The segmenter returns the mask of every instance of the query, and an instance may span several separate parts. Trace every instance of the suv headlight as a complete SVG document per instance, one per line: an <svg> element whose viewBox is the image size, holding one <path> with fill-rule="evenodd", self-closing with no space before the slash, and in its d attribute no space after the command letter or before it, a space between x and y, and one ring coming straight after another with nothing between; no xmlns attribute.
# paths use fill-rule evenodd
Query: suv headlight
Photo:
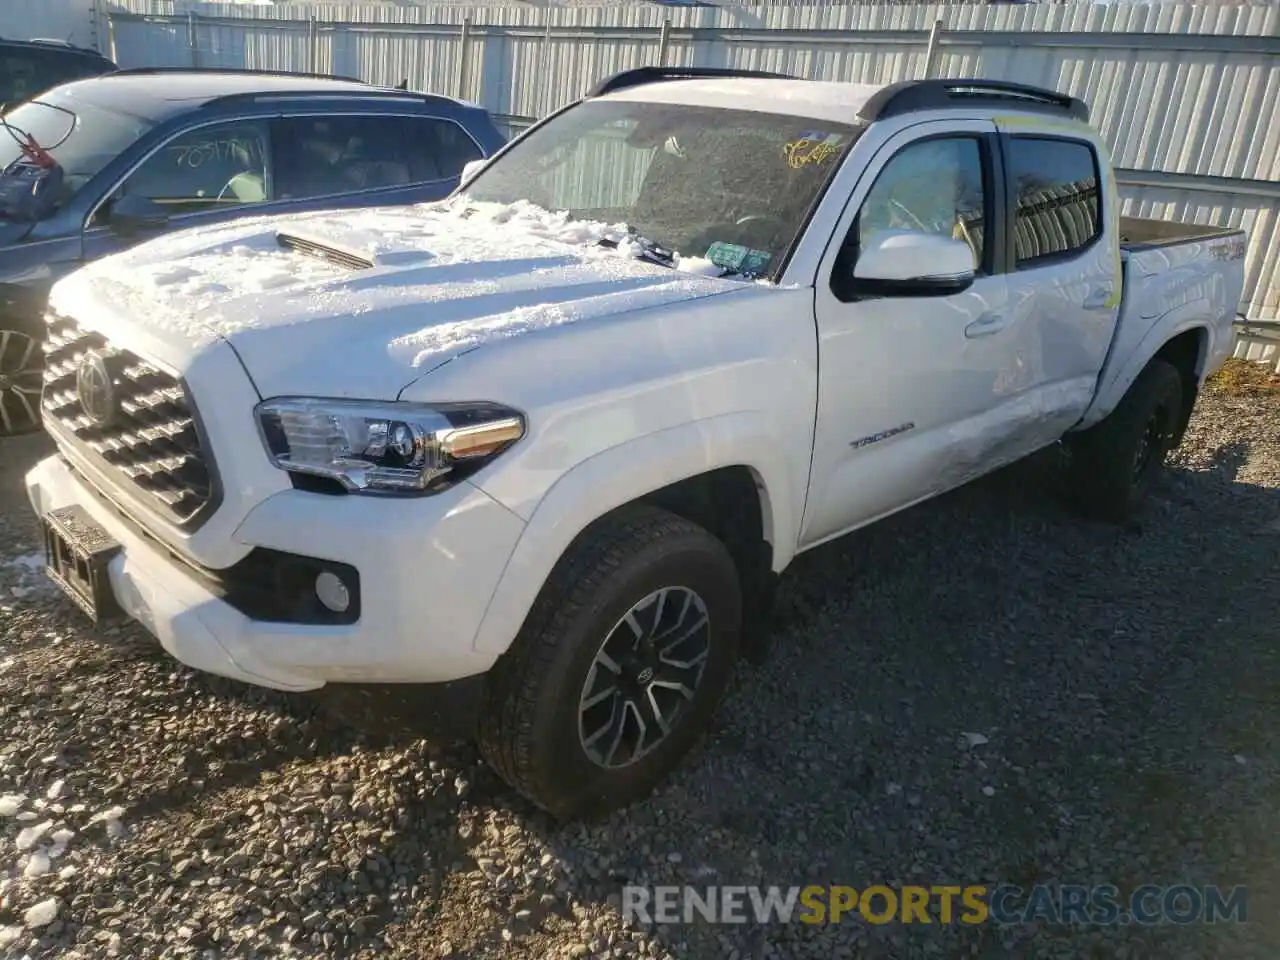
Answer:
<svg viewBox="0 0 1280 960"><path fill-rule="evenodd" d="M288 472L330 478L350 492L434 492L478 468L524 435L526 421L518 411L488 402L425 405L413 403L289 397L261 402L255 412L261 435L274 464Z"/></svg>

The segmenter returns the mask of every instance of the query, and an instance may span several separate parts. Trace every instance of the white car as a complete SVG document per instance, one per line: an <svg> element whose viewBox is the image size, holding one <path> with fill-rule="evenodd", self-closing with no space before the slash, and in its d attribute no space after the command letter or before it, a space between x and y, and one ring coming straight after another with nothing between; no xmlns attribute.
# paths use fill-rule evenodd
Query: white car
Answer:
<svg viewBox="0 0 1280 960"><path fill-rule="evenodd" d="M53 288L43 412L59 450L28 473L29 498L45 522L52 575L96 619L124 613L145 625L172 656L197 669L291 692L344 682L433 683L471 678L483 691L476 736L486 758L518 791L559 817L625 805L658 784L704 729L741 653L762 651L774 582L797 554L1061 441L1068 450L1082 505L1117 521L1132 515L1185 426L1202 381L1227 357L1244 274L1241 231L1123 218L1107 154L1080 101L1050 91L976 79L861 86L728 71L647 68L618 75L508 144L442 203L252 219L170 235L85 267Z"/></svg>

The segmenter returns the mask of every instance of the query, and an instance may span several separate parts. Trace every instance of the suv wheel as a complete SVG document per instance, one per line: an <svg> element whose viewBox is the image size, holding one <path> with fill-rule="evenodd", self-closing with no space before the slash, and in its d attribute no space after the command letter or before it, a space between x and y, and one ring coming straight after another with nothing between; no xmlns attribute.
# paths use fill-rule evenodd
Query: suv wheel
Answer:
<svg viewBox="0 0 1280 960"><path fill-rule="evenodd" d="M1182 381L1178 370L1166 361L1155 358L1141 373L1109 416L1093 427L1067 440L1074 491L1083 509L1092 517L1116 523L1127 522L1135 516L1155 482L1171 449L1182 406Z"/></svg>
<svg viewBox="0 0 1280 960"><path fill-rule="evenodd" d="M0 437L9 437L38 431L41 427L40 398L42 382L43 354L40 342L32 332L16 327L12 320L0 318Z"/></svg>
<svg viewBox="0 0 1280 960"><path fill-rule="evenodd" d="M662 510L636 507L603 520L588 531L559 564L542 591L520 635L491 671L478 731L479 746L487 761L508 783L541 808L560 818L606 812L646 796L682 759L704 731L731 677L738 653L742 600L736 566L723 544L699 526Z"/></svg>

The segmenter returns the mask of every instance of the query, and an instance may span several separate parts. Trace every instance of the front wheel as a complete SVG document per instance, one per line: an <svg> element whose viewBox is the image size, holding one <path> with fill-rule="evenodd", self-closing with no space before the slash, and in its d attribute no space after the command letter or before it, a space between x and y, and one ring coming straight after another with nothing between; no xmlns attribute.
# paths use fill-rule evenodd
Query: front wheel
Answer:
<svg viewBox="0 0 1280 960"><path fill-rule="evenodd" d="M1181 376L1173 365L1161 359L1154 359L1144 369L1109 416L1093 427L1067 439L1067 447L1074 491L1081 506L1089 515L1109 522L1124 523L1134 518L1153 486L1172 447L1182 409L1183 391Z"/></svg>
<svg viewBox="0 0 1280 960"><path fill-rule="evenodd" d="M16 436L36 432L41 428L40 401L42 383L43 353L38 335L26 325L7 317L0 316L0 438Z"/></svg>
<svg viewBox="0 0 1280 960"><path fill-rule="evenodd" d="M479 747L489 764L513 787L538 806L560 818L606 812L644 797L673 769L701 736L730 680L738 653L742 600L736 566L723 544L697 525L665 511L638 507L598 522L569 552L546 583L521 633L492 670L478 728Z"/></svg>

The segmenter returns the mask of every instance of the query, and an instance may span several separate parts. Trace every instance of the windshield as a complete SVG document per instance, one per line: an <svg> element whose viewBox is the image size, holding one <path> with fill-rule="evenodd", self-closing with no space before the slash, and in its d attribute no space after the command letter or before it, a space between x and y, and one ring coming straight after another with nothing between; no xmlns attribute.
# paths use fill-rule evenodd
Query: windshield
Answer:
<svg viewBox="0 0 1280 960"><path fill-rule="evenodd" d="M68 97L54 94L18 106L0 118L11 130L0 129L0 171L24 156L17 141L29 134L58 161L64 172L63 193L58 205L65 203L96 173L153 126L152 122Z"/></svg>
<svg viewBox="0 0 1280 960"><path fill-rule="evenodd" d="M750 276L772 276L807 219L810 210L860 130L854 126L774 114L691 105L603 100L583 103L528 133L466 186L465 195L474 201L510 204L523 199L575 219L626 224L634 233L669 253L704 258L728 270Z"/></svg>

